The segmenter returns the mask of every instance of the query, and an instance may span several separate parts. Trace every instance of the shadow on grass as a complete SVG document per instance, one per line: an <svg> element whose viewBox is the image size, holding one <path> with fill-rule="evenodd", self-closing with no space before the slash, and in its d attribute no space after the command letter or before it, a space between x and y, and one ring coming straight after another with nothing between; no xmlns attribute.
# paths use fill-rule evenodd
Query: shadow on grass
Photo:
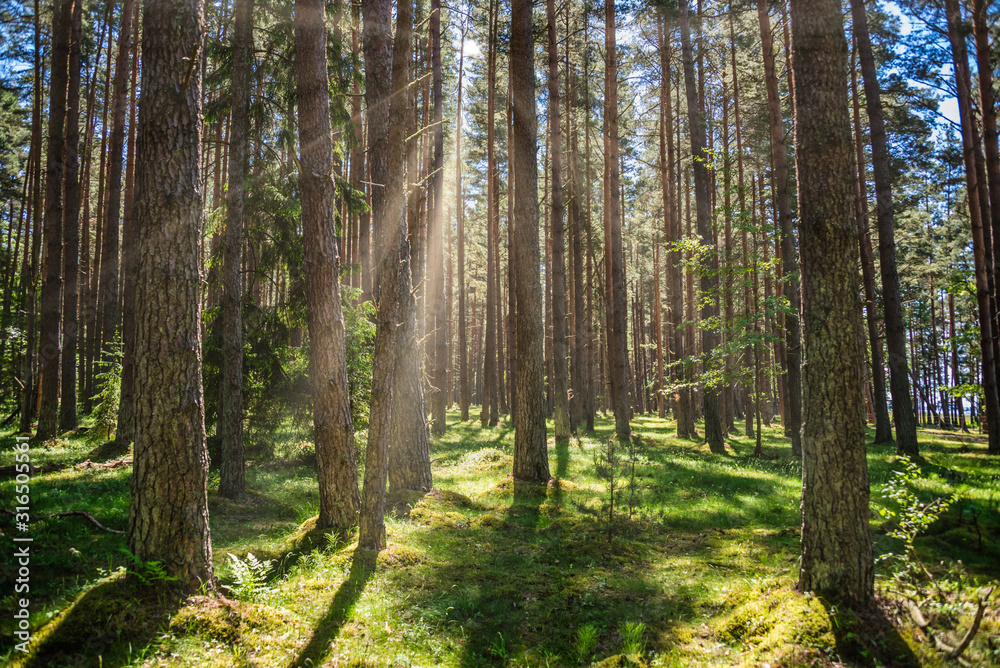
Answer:
<svg viewBox="0 0 1000 668"><path fill-rule="evenodd" d="M36 633L32 641L31 652L21 660L16 657L11 665L23 668L54 666L100 666L104 668L117 668L132 663L148 644L161 633L164 626L183 604L183 594L168 586L142 586L120 574L98 583L80 594L70 606Z"/></svg>
<svg viewBox="0 0 1000 668"><path fill-rule="evenodd" d="M340 586L323 618L315 625L313 636L295 659L289 664L289 668L301 668L322 665L332 649L332 644L338 636L369 581L375 573L377 553L357 548L354 553L349 576Z"/></svg>
<svg viewBox="0 0 1000 668"><path fill-rule="evenodd" d="M880 665L892 666L898 668L920 668L921 662L900 634L899 630L893 623L887 609L892 604L887 601L878 600L867 610L856 612L839 606L821 598L821 602L833 623L831 630L835 639L835 647L842 660L855 661L860 665L872 665L873 658Z"/></svg>

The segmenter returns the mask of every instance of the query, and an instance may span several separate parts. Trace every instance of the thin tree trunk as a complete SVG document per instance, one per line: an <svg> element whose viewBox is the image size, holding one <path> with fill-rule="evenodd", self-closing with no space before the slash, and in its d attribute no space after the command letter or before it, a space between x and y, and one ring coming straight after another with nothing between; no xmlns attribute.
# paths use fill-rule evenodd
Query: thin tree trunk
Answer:
<svg viewBox="0 0 1000 668"><path fill-rule="evenodd" d="M435 435L444 435L446 428L446 384L447 360L444 246L445 239L444 224L443 174L444 166L443 98L441 55L441 0L431 0L430 28L432 45L431 65L432 69L433 109L433 159L431 167L431 188L433 192L433 207L430 212L428 230L428 310L432 315L433 329L433 354L429 356L431 373L431 394L432 430Z"/></svg>
<svg viewBox="0 0 1000 668"><path fill-rule="evenodd" d="M690 135L694 164L696 211L698 233L704 246L713 247L707 161L705 150L705 137L698 108L698 99L695 91L694 68L691 44L687 0L681 0L679 4L682 42L682 58L684 66ZM705 437L713 453L724 453L724 437L719 409L718 391L707 384L704 388L704 405ZM706 323L716 317L716 309L713 296L717 287L717 259L714 253L708 253L702 269L701 286L703 305L701 311L701 320ZM703 327L702 332L702 353L706 359L710 359L716 345L716 333L709 327Z"/></svg>
<svg viewBox="0 0 1000 668"><path fill-rule="evenodd" d="M248 171L250 87L252 39L252 23L254 0L234 0L232 103L232 121L229 138L228 191L226 206L226 223L223 250L222 323L223 351L221 388L219 394L219 433L221 437L221 460L219 494L239 501L245 495L245 470L243 436L243 337L241 280L243 265L245 183Z"/></svg>
<svg viewBox="0 0 1000 668"><path fill-rule="evenodd" d="M945 0L948 29L956 75L958 104L960 113L967 189L973 242L977 297L980 325L980 343L982 355L982 382L988 431L988 449L991 454L1000 453L1000 402L998 396L990 299L985 248L985 230L980 197L984 191L980 186L975 163L975 146L973 140L973 123L971 103L971 80L965 43L961 30L961 11L957 0Z"/></svg>
<svg viewBox="0 0 1000 668"><path fill-rule="evenodd" d="M801 376L801 340L799 320L800 299L799 290L798 263L796 255L794 231L792 225L785 132L781 110L777 78L775 73L772 37L766 0L758 0L758 14L762 42L770 124L770 134L774 176L775 205L779 226L781 256L784 279L783 289L791 307L785 316L784 362L786 367L786 377L788 404L788 420L782 424L791 437L793 455L801 456L802 389Z"/></svg>
<svg viewBox="0 0 1000 668"><path fill-rule="evenodd" d="M857 87L857 70L851 67L851 84L855 138L857 175L855 182L855 213L859 231L861 265L865 297L874 391L873 397L875 420L875 431L874 444L888 444L893 443L891 423L888 408L885 383L885 371L882 344L878 331L878 318L875 306L876 299L874 262L869 227L865 158L863 147L863 132L860 120L860 105Z"/></svg>
<svg viewBox="0 0 1000 668"><path fill-rule="evenodd" d="M887 144L883 116L880 88L867 27L864 0L851 0L852 20L860 58L870 130L873 175L875 183L880 262L891 395L894 409L893 416L896 426L897 452L913 456L919 455L916 426L907 407L911 405L906 354L905 331L903 324L895 252L893 207Z"/></svg>
<svg viewBox="0 0 1000 668"><path fill-rule="evenodd" d="M487 207L488 211L487 234L486 332L485 337L482 404L480 419L482 426L494 426L498 423L497 393L500 389L497 382L496 363L497 296L496 291L498 266L495 253L497 242L495 230L498 224L494 202L498 202L494 174L497 168L495 154L495 98L496 76L496 0L491 0L489 12L489 36L487 72Z"/></svg>
<svg viewBox="0 0 1000 668"><path fill-rule="evenodd" d="M627 383L626 295L625 282L624 253L622 241L622 216L619 195L620 186L619 159L616 31L614 5L608 2L605 11L605 114L604 118L606 191L608 195L605 200L605 245L608 294L608 362L612 405L615 418L615 431L619 441L628 442L631 436L629 421L629 389Z"/></svg>

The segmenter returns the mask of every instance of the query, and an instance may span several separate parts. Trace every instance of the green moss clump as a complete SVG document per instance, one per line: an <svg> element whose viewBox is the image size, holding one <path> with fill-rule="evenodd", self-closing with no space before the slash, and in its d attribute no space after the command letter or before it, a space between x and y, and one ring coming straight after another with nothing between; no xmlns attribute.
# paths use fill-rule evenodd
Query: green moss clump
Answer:
<svg viewBox="0 0 1000 668"><path fill-rule="evenodd" d="M479 529L498 531L507 528L507 524L503 519L492 513L486 513L477 517L472 520L472 526Z"/></svg>
<svg viewBox="0 0 1000 668"><path fill-rule="evenodd" d="M380 552L377 558L377 566L380 568L386 568L396 566L411 566L419 564L425 560L423 554L412 548L400 545L394 545L385 550Z"/></svg>
<svg viewBox="0 0 1000 668"><path fill-rule="evenodd" d="M228 645L235 645L239 640L240 616L231 603L205 597L196 597L190 601L188 606L179 611L170 622L170 631L179 634L196 635L218 641Z"/></svg>
<svg viewBox="0 0 1000 668"><path fill-rule="evenodd" d="M464 495L450 490L434 490L428 495L437 500L443 506L448 506L463 509L483 510L483 506Z"/></svg>
<svg viewBox="0 0 1000 668"><path fill-rule="evenodd" d="M104 462L123 457L129 454L131 450L131 444L116 443L118 442L111 440L98 445L88 452L87 457L90 461L99 462Z"/></svg>
<svg viewBox="0 0 1000 668"><path fill-rule="evenodd" d="M294 531L286 537L279 549L279 553L300 552L309 552L318 548L342 545L348 537L328 529L321 529L317 528L318 516L314 516L305 521Z"/></svg>
<svg viewBox="0 0 1000 668"><path fill-rule="evenodd" d="M640 658L632 656L618 654L607 658L599 662L591 664L591 668L648 668L648 664Z"/></svg>
<svg viewBox="0 0 1000 668"><path fill-rule="evenodd" d="M444 528L453 529L466 529L469 525L468 519L460 513L434 510L425 506L421 503L412 509L410 515L410 519L418 523L433 529L440 529Z"/></svg>
<svg viewBox="0 0 1000 668"><path fill-rule="evenodd" d="M402 518L409 517L412 507L419 503L425 496L424 492L412 490L392 490L387 493L386 498L386 514L393 514L397 517Z"/></svg>

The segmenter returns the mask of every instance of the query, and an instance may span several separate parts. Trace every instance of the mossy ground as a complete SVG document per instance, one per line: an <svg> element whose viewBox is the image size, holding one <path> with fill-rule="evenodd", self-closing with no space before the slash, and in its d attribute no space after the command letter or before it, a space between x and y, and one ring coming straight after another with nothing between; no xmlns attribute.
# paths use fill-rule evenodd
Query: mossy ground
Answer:
<svg viewBox="0 0 1000 668"><path fill-rule="evenodd" d="M754 460L752 440L732 437L726 456L711 455L704 443L675 439L671 422L640 416L632 424L639 439L633 486L622 489L609 524L607 482L597 475L599 451L614 427L610 420L599 420L597 432L550 449L551 484L523 487L509 478L514 433L507 422L488 430L450 415L448 433L431 446L435 488L430 494L395 494L389 500L388 549L376 556L356 552L352 536L319 535L308 520L318 512L314 469L308 460L294 455L248 468L248 500L237 505L210 492L210 517L217 571L224 585L233 585L228 553L274 560L253 600L170 596L163 588L142 588L112 574L126 561L123 536L99 531L77 517L37 520L32 523L32 628L44 654L33 665L63 665L79 658L83 665L210 666L562 666L579 665L724 666L947 665L887 602L861 616L793 590L797 571L800 468L778 426L764 432L766 458ZM982 579L1000 579L1000 460L986 456L984 445L951 434L923 433L921 443L926 460L919 490L927 499L958 492L962 500L917 543L926 564L961 559L967 572ZM31 509L35 517L60 510L86 510L111 529L126 529L130 468L68 467L33 477ZM876 511L896 460L891 446L869 447L876 552L898 550ZM71 438L31 448L32 462L71 465L85 460L92 444ZM993 607L968 657L982 665L1000 665L997 615ZM13 609L13 570L0 560L0 610ZM13 659L11 614L0 616L0 661ZM639 654L624 648L623 624L645 623ZM2 466L11 463L12 435L1 440ZM12 479L2 479L0 495L12 499ZM0 518L5 535L14 529L9 518ZM593 642L581 641L584 630L593 632Z"/></svg>

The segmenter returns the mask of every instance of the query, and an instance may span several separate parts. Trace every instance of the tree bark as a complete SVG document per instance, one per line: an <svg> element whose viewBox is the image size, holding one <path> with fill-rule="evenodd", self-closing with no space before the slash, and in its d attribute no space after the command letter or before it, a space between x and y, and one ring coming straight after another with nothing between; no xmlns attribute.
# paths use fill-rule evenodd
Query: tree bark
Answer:
<svg viewBox="0 0 1000 668"><path fill-rule="evenodd" d="M310 372L313 389L313 415L320 497L318 528L346 531L357 522L359 505L353 426L349 404L345 332L340 292L338 241L334 227L335 201L327 55L325 10L322 0L295 0L295 59L300 145L300 180L302 195L303 262L311 363Z"/></svg>
<svg viewBox="0 0 1000 668"><path fill-rule="evenodd" d="M537 154L537 117L535 97L534 50L532 27L532 3L528 0L511 0L510 74L513 108L514 195L514 232L511 259L516 277L515 341L517 360L515 375L516 390L513 411L515 434L513 474L515 480L543 483L549 479L545 418L543 342L544 337L538 241Z"/></svg>
<svg viewBox="0 0 1000 668"><path fill-rule="evenodd" d="M62 272L63 276L61 397L59 423L60 431L74 430L78 424L77 407L77 367L76 363L79 329L78 307L79 295L80 234L79 229L80 193L79 124L81 71L82 0L75 0L72 5L70 48L68 66L68 88L66 122L65 185L65 200L62 225L63 241Z"/></svg>
<svg viewBox="0 0 1000 668"><path fill-rule="evenodd" d="M466 311L465 248L465 210L462 175L462 101L464 66L464 45L467 29L463 26L460 49L456 120L456 196L457 258L458 289L459 402L462 422L468 421L470 401L468 351L468 327Z"/></svg>
<svg viewBox="0 0 1000 668"><path fill-rule="evenodd" d="M498 195L496 191L495 124L496 52L496 0L491 0L489 12L489 40L487 60L487 185L487 253L486 324L483 378L482 404L480 420L482 426L495 426L498 422L498 403L497 394L500 390L496 370L497 352L496 334L497 328L497 309L498 299L496 293L498 266L496 249L498 245L497 232L499 224L496 218L498 214Z"/></svg>
<svg viewBox="0 0 1000 668"><path fill-rule="evenodd" d="M429 259L428 263L429 283L427 297L433 317L433 354L429 355L432 371L431 394L432 432L437 435L444 435L446 427L447 324L445 294L445 256L444 252L445 230L443 187L444 153L442 71L441 60L441 0L431 0L430 26L432 46L431 53L433 109L433 159L431 167L432 209L429 216L428 235Z"/></svg>
<svg viewBox="0 0 1000 668"><path fill-rule="evenodd" d="M46 168L46 192L43 236L45 243L45 272L40 301L40 342L39 357L41 396L36 437L40 441L55 438L58 430L58 403L60 376L62 263L63 237L65 133L73 0L60 0L53 6L51 83Z"/></svg>
<svg viewBox="0 0 1000 668"><path fill-rule="evenodd" d="M201 191L202 70L199 66L206 33L203 0L178 0L174 2L149 2L143 6L142 92L137 140L137 166L134 220L143 250L137 261L135 301L136 307L135 372L136 388L135 421L143 427L136 432L127 542L130 550L140 561L159 561L185 591L196 591L200 585L214 586L207 497L208 456L205 444L200 333L201 257L203 202Z"/></svg>
<svg viewBox="0 0 1000 668"><path fill-rule="evenodd" d="M798 589L827 596L859 608L867 607L874 598L873 550L869 527L869 480L862 418L863 403L861 306L856 292L859 281L857 262L858 232L853 216L852 144L847 95L847 48L840 5L836 0L791 0L798 196L801 231L805 363L803 419L802 550Z"/></svg>

